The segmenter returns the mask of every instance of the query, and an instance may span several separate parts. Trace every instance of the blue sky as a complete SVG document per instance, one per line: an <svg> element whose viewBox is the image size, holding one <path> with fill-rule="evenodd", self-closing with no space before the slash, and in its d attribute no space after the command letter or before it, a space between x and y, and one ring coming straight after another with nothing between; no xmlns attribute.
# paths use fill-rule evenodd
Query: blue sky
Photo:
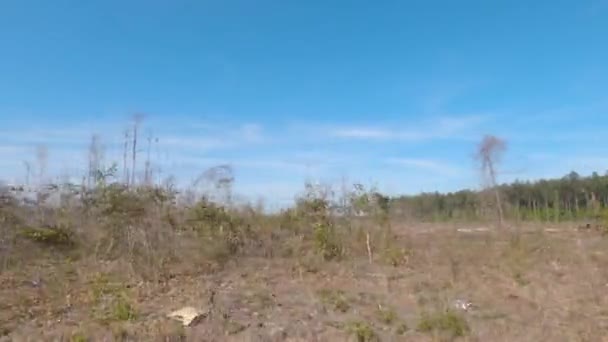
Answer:
<svg viewBox="0 0 608 342"><path fill-rule="evenodd" d="M583 173L608 170L608 150L604 139L608 121L608 0L552 1L284 1L64 1L3 0L0 4L0 178L15 182L24 178L23 160L35 161L35 147L41 143L49 149L48 176L79 175L85 166L87 141L92 133L100 134L107 147L106 159L120 159L120 135L134 112L146 113L144 133L160 138L152 156L156 165L185 185L205 168L221 163L233 164L237 178L234 191L252 198L263 196L271 203L287 203L308 178L334 183L344 179L376 184L389 194L477 187L479 182L471 156L483 134L495 134L508 140L509 148L502 166L502 180L560 176L573 169Z"/></svg>

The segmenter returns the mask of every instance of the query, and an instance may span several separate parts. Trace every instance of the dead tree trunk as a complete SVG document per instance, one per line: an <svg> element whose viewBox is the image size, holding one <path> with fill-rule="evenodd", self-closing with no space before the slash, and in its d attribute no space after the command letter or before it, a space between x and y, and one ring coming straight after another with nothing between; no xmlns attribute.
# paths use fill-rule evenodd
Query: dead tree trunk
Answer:
<svg viewBox="0 0 608 342"><path fill-rule="evenodd" d="M498 186L496 166L499 162L503 152L506 148L505 141L493 136L488 135L484 137L479 145L476 157L480 162L481 169L485 182L485 186L493 189L497 218L498 227L502 229L504 222L504 218L500 193L500 190Z"/></svg>

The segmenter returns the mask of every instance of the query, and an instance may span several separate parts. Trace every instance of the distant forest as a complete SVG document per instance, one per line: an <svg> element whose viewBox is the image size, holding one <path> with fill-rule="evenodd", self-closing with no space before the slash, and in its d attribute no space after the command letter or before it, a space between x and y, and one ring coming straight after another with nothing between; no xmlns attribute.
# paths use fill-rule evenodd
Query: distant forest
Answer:
<svg viewBox="0 0 608 342"><path fill-rule="evenodd" d="M597 218L608 205L608 174L600 175L595 171L591 176L583 177L576 172L572 172L559 179L540 180L532 182L528 181L516 181L511 184L504 184L499 186L505 218L512 220L541 221L551 221L555 222ZM472 220L492 217L495 212L495 202L490 191L478 191L464 190L451 193L426 193L410 196L403 196L391 199L391 206L398 215L426 221L463 220Z"/></svg>

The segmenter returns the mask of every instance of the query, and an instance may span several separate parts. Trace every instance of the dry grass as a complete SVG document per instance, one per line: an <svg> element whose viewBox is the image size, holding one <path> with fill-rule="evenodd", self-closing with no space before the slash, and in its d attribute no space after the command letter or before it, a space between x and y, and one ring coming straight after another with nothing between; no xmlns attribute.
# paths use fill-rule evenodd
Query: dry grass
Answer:
<svg viewBox="0 0 608 342"><path fill-rule="evenodd" d="M556 231L523 225L518 235L505 231L458 233L453 225L417 225L379 220L335 219L322 208L303 209L278 216L267 216L251 211L233 212L202 201L191 207L180 207L153 191L136 193L123 189L105 189L83 205L43 211L4 202L2 209L2 272L0 276L0 332L5 340L20 341L59 340L68 341L137 340L160 341L342 341L601 341L608 333L608 297L604 296L608 282L608 239L600 233L559 227ZM165 317L167 313L187 305L206 309L209 314L195 326L183 327ZM454 300L469 300L473 306L466 311L453 307ZM374 251L372 263L368 261L366 233Z"/></svg>

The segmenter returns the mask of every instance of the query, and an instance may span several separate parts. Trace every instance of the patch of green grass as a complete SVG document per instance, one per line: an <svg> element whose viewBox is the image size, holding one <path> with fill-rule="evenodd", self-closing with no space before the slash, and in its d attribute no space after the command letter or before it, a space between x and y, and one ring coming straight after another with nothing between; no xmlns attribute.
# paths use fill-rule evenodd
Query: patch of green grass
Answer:
<svg viewBox="0 0 608 342"><path fill-rule="evenodd" d="M324 305L330 306L333 310L344 313L350 310L350 305L347 297L344 292L345 291L334 289L322 289L317 292L317 294Z"/></svg>
<svg viewBox="0 0 608 342"><path fill-rule="evenodd" d="M70 341L71 342L86 342L90 340L83 334L84 333L79 332L71 336Z"/></svg>
<svg viewBox="0 0 608 342"><path fill-rule="evenodd" d="M390 246L383 250L382 255L382 260L386 263L394 267L396 267L407 264L411 253L407 250L403 248L399 248Z"/></svg>
<svg viewBox="0 0 608 342"><path fill-rule="evenodd" d="M23 228L18 232L19 236L25 239L49 246L64 247L71 247L75 245L72 232L67 227L58 226L54 227L29 227Z"/></svg>
<svg viewBox="0 0 608 342"><path fill-rule="evenodd" d="M406 323L402 322L396 327L395 332L398 335L404 335L409 329L408 325Z"/></svg>
<svg viewBox="0 0 608 342"><path fill-rule="evenodd" d="M518 271L517 271L513 273L513 278L517 284L521 286L525 286L529 284L529 282L525 277L522 272Z"/></svg>
<svg viewBox="0 0 608 342"><path fill-rule="evenodd" d="M399 318L397 312L393 309L389 307L384 307L379 305L376 313L379 321L387 325L391 325L395 323L398 319Z"/></svg>
<svg viewBox="0 0 608 342"><path fill-rule="evenodd" d="M432 314L424 313L418 323L417 330L421 332L436 332L448 334L451 337L461 337L466 335L470 332L470 328L465 318L461 315L451 310L441 312L437 312Z"/></svg>
<svg viewBox="0 0 608 342"><path fill-rule="evenodd" d="M108 274L98 274L95 279L91 282L91 291L95 306L94 310L100 320L104 322L119 321L131 321L137 318L136 310L128 299L128 293L126 287L121 282L111 282Z"/></svg>
<svg viewBox="0 0 608 342"><path fill-rule="evenodd" d="M137 315L131 304L124 298L121 295L114 303L111 313L110 318L114 320L121 321L129 321L137 319Z"/></svg>
<svg viewBox="0 0 608 342"><path fill-rule="evenodd" d="M121 283L115 282L110 281L110 275L105 273L98 273L95 277L90 283L91 287L91 291L94 301L99 302L105 295L114 295L119 294L123 287Z"/></svg>
<svg viewBox="0 0 608 342"><path fill-rule="evenodd" d="M329 223L318 223L314 225L314 240L316 249L319 254L322 255L325 260L331 260L339 258L343 253L343 248L340 241L336 235L334 226Z"/></svg>
<svg viewBox="0 0 608 342"><path fill-rule="evenodd" d="M380 340L378 336L371 325L366 322L358 321L353 321L355 322L350 322L346 325L346 329L348 333L355 336L358 342L379 342Z"/></svg>

